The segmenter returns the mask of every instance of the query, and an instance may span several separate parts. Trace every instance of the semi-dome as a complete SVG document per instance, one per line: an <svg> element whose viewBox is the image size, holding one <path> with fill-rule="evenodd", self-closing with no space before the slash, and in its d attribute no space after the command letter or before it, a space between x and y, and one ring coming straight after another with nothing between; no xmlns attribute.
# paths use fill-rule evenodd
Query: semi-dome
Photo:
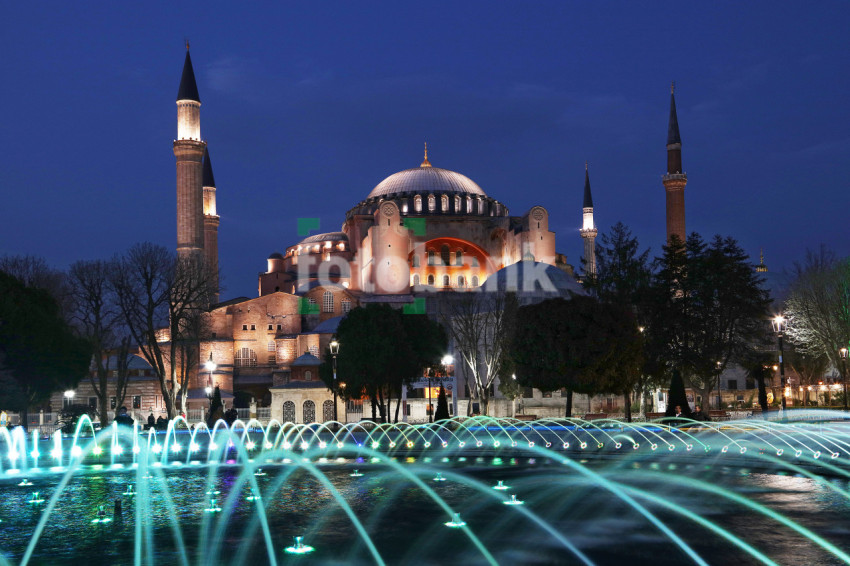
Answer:
<svg viewBox="0 0 850 566"><path fill-rule="evenodd" d="M416 193L424 195L431 193L451 193L475 195L486 197L485 192L473 181L460 173L423 164L423 166L400 171L386 178L371 191L367 198L380 197L386 197L402 193Z"/></svg>

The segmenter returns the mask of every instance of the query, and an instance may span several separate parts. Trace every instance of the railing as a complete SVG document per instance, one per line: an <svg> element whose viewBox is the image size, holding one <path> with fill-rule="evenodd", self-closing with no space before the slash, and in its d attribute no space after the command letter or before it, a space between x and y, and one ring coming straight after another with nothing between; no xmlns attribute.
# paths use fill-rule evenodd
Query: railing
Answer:
<svg viewBox="0 0 850 566"><path fill-rule="evenodd" d="M271 407L257 407L257 418L260 420L271 420Z"/></svg>
<svg viewBox="0 0 850 566"><path fill-rule="evenodd" d="M205 420L205 409L190 409L187 414L187 420L191 423L203 421Z"/></svg>
<svg viewBox="0 0 850 566"><path fill-rule="evenodd" d="M246 421L250 418L250 409L248 408L238 408L236 409L237 413L237 418Z"/></svg>

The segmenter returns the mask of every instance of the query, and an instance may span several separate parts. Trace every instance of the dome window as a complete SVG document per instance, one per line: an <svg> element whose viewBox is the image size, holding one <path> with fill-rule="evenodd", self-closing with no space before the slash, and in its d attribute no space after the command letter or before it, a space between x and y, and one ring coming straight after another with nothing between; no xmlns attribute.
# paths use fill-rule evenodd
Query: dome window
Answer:
<svg viewBox="0 0 850 566"><path fill-rule="evenodd" d="M436 209L436 199L434 195L429 195L428 198L428 208L430 212L434 212Z"/></svg>
<svg viewBox="0 0 850 566"><path fill-rule="evenodd" d="M435 282L435 279L433 274L429 274L427 279L427 283L429 286L433 286Z"/></svg>
<svg viewBox="0 0 850 566"><path fill-rule="evenodd" d="M415 212L421 212L422 210L422 198L420 195L416 195L414 199L414 206Z"/></svg>
<svg viewBox="0 0 850 566"><path fill-rule="evenodd" d="M456 213L460 213L461 211L461 200L460 196L455 196L454 199L454 212Z"/></svg>
<svg viewBox="0 0 850 566"><path fill-rule="evenodd" d="M472 287L478 287L479 285L479 279L477 275L473 275L471 279L471 283Z"/></svg>
<svg viewBox="0 0 850 566"><path fill-rule="evenodd" d="M457 286L461 288L464 287L465 284L464 277L463 275L459 275L457 278Z"/></svg>
<svg viewBox="0 0 850 566"><path fill-rule="evenodd" d="M460 266L464 265L463 264L463 251L458 249L455 253L455 265Z"/></svg>
<svg viewBox="0 0 850 566"><path fill-rule="evenodd" d="M443 275L442 277L443 287L450 287L450 279L449 275Z"/></svg>
<svg viewBox="0 0 850 566"><path fill-rule="evenodd" d="M442 195L441 198L441 207L443 212L448 212L449 206L449 200L447 195Z"/></svg>

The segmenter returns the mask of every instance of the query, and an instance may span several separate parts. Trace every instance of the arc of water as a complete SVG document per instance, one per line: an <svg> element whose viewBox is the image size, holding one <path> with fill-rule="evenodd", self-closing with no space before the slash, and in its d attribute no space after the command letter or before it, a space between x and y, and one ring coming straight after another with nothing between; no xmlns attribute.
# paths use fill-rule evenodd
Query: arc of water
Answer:
<svg viewBox="0 0 850 566"><path fill-rule="evenodd" d="M594 481L596 485L602 487L618 497L625 503L630 506L643 516L659 530L663 533L691 559L701 566L708 566L707 562L697 555L693 549L680 537L661 521L649 510L624 491L621 486L609 480L602 475L587 468L556 452L550 452L552 458ZM535 446L534 451L543 451L546 450Z"/></svg>
<svg viewBox="0 0 850 566"><path fill-rule="evenodd" d="M797 532L846 563L850 563L850 554L848 554L814 532L779 513L763 505L711 483L688 480L669 474L662 474L654 472L645 472L645 475L656 476L658 480L697 488L709 493L717 495L740 504L745 507L760 513Z"/></svg>

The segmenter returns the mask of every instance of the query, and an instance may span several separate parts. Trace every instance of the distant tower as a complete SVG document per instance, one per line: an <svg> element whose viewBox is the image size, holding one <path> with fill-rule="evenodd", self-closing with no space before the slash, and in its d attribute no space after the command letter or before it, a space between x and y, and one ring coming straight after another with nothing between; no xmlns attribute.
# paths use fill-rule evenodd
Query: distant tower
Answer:
<svg viewBox="0 0 850 566"><path fill-rule="evenodd" d="M761 249L760 252L760 261L759 265L756 266L756 271L760 273L766 273L768 272L768 268L765 264L764 262L764 258L763 249Z"/></svg>
<svg viewBox="0 0 850 566"><path fill-rule="evenodd" d="M667 151L668 156L667 163L667 174L663 176L663 183L666 190L666 210L667 244L673 235L677 236L684 243L686 238L685 219L684 189L687 183L687 175L682 172L681 145L677 116L674 91L675 83L671 83L671 101L668 128Z"/></svg>
<svg viewBox="0 0 850 566"><path fill-rule="evenodd" d="M588 166L586 161L585 182L583 204L583 225L580 234L584 241L585 274L595 277L596 271L595 248L595 239L597 235L593 217L593 205L589 177Z"/></svg>
<svg viewBox="0 0 850 566"><path fill-rule="evenodd" d="M203 173L203 197L204 227L204 255L206 264L214 274L214 288L218 290L218 228L220 219L216 212L216 187L208 149L206 146L204 150ZM213 298L213 303L218 303L218 293L216 292Z"/></svg>
<svg viewBox="0 0 850 566"><path fill-rule="evenodd" d="M177 252L180 257L190 257L199 258L203 255L204 241L204 199L202 177L202 162L206 144L201 140L200 127L200 101L187 42L187 51L176 103L178 111L177 116L178 127L177 138L173 143L173 149L176 160L177 216Z"/></svg>

